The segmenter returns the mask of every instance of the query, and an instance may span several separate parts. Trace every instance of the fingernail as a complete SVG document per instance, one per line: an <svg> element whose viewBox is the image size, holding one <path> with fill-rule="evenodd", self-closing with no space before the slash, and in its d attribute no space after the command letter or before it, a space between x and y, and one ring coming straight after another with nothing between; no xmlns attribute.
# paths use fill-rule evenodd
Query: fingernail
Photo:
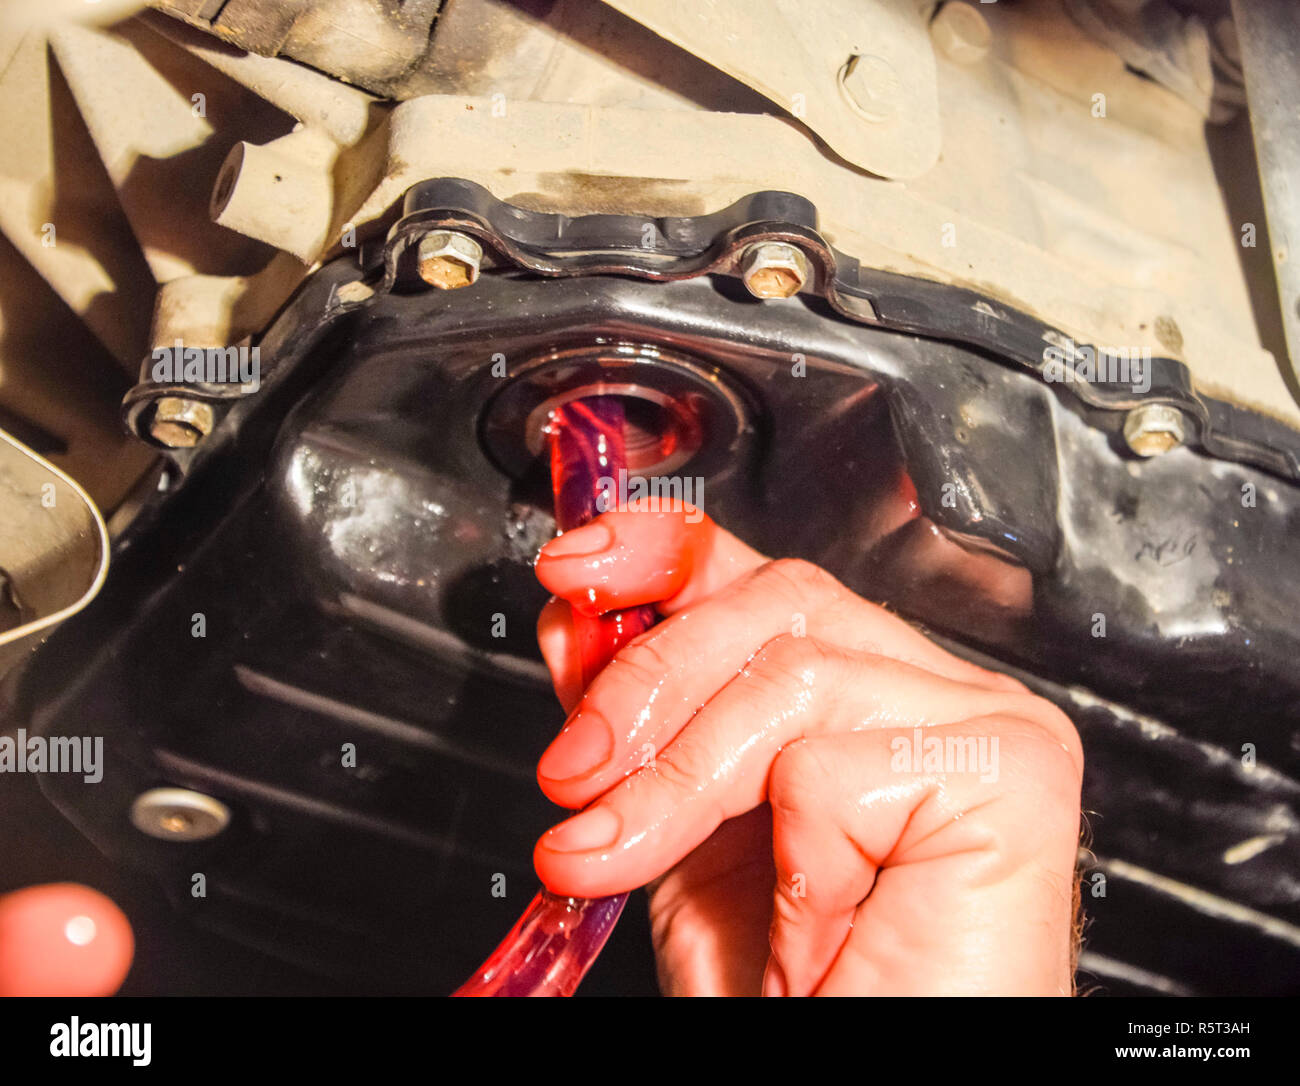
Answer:
<svg viewBox="0 0 1300 1086"><path fill-rule="evenodd" d="M606 550L613 541L613 532L607 525L597 520L580 528L568 531L547 543L542 549L541 555L548 558L557 558L593 555Z"/></svg>
<svg viewBox="0 0 1300 1086"><path fill-rule="evenodd" d="M787 982L782 968L775 958L771 958L766 968L763 980L762 991L763 997L784 997L787 993Z"/></svg>
<svg viewBox="0 0 1300 1086"><path fill-rule="evenodd" d="M618 838L621 828L621 820L616 813L603 806L598 806L587 810L564 822L547 833L543 839L544 846L552 851L566 853L592 850L612 845Z"/></svg>
<svg viewBox="0 0 1300 1086"><path fill-rule="evenodd" d="M599 713L588 710L580 716L573 717L542 756L538 766L538 775L552 781L561 782L592 772L608 760L613 750L613 735L609 725Z"/></svg>

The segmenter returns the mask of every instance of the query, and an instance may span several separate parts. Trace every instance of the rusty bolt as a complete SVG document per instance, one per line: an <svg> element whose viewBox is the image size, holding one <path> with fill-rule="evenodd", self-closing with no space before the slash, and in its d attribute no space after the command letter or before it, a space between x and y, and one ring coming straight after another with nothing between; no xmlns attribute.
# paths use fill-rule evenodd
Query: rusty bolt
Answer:
<svg viewBox="0 0 1300 1086"><path fill-rule="evenodd" d="M749 292L759 298L788 298L798 293L808 281L808 262L803 252L794 245L776 242L763 242L752 246L745 252L742 268L742 279Z"/></svg>
<svg viewBox="0 0 1300 1086"><path fill-rule="evenodd" d="M472 285L478 278L483 254L480 244L468 235L451 231L439 231L424 236L417 247L419 274L424 281L441 290L450 290Z"/></svg>
<svg viewBox="0 0 1300 1086"><path fill-rule="evenodd" d="M150 433L156 441L170 448L190 448L198 444L213 428L215 419L211 406L205 403L180 397L169 396L159 398L150 427Z"/></svg>
<svg viewBox="0 0 1300 1086"><path fill-rule="evenodd" d="M1185 438L1184 418L1179 408L1161 404L1147 404L1132 409L1127 415L1123 429L1125 441L1133 452L1144 457L1152 457L1165 453L1182 444Z"/></svg>

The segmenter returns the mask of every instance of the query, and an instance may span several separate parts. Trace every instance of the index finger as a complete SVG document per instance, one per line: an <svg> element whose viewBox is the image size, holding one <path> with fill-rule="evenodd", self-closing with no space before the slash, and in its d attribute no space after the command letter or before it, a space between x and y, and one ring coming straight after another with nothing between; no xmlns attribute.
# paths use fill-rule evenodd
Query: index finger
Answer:
<svg viewBox="0 0 1300 1086"><path fill-rule="evenodd" d="M578 529L567 531L543 547L536 565L537 576L545 587L583 612L594 614L646 604L653 604L667 616L717 592L767 562L767 558L718 525L703 512L683 503L669 511L648 509L644 501L625 510L607 512Z"/></svg>

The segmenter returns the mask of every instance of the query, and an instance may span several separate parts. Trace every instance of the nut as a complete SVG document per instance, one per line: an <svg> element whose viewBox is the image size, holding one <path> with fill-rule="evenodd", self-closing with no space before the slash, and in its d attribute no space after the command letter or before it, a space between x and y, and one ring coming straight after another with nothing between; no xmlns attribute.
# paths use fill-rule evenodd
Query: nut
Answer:
<svg viewBox="0 0 1300 1086"><path fill-rule="evenodd" d="M197 841L209 839L221 833L230 822L231 815L226 805L207 795L186 789L165 787L152 789L138 796L131 806L130 817L133 824L141 832L157 838L175 841Z"/></svg>
<svg viewBox="0 0 1300 1086"><path fill-rule="evenodd" d="M990 29L983 15L973 5L955 0L948 0L931 21L930 30L935 43L950 59L961 64L973 64L983 59L988 53L992 38Z"/></svg>
<svg viewBox="0 0 1300 1086"><path fill-rule="evenodd" d="M808 281L808 261L803 252L794 245L776 242L763 242L751 246L745 253L742 266L742 279L749 292L759 298L788 298L798 293Z"/></svg>
<svg viewBox="0 0 1300 1086"><path fill-rule="evenodd" d="M419 274L424 281L438 289L449 290L472 285L478 278L483 254L481 246L471 236L451 231L438 231L421 238L418 248Z"/></svg>
<svg viewBox="0 0 1300 1086"><path fill-rule="evenodd" d="M150 432L154 439L170 448L190 448L198 444L214 427L215 417L211 406L205 403L180 397L166 396L158 400L150 427Z"/></svg>
<svg viewBox="0 0 1300 1086"><path fill-rule="evenodd" d="M1152 457L1165 453L1182 444L1185 438L1184 416L1178 408L1162 404L1147 404L1131 409L1127 416L1123 428L1123 436L1130 449L1139 456Z"/></svg>

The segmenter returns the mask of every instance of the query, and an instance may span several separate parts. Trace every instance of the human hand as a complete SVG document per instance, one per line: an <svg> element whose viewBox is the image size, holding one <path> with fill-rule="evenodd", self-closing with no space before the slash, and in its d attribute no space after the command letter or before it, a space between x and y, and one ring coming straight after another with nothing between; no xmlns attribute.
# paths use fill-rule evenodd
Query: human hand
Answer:
<svg viewBox="0 0 1300 1086"><path fill-rule="evenodd" d="M539 619L539 642L569 719L538 765L539 782L551 800L584 811L543 835L534 852L537 871L552 892L587 898L648 886L661 987L671 994L1070 994L1083 751L1067 716L1016 681L954 657L885 609L860 599L820 568L799 560L770 561L698 513L611 512L545 546L537 564L538 579L556 596ZM625 646L582 695L569 606L596 613L655 603L666 620Z"/></svg>

